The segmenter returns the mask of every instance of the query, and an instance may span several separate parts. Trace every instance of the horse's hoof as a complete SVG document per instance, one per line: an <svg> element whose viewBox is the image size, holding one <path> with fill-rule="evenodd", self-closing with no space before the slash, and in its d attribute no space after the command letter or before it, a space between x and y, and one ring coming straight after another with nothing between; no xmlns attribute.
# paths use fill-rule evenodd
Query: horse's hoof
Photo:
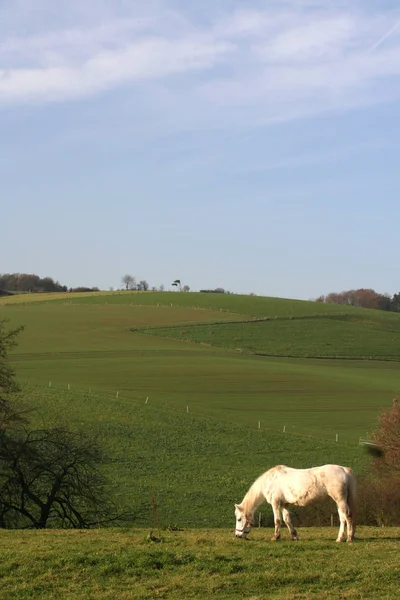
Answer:
<svg viewBox="0 0 400 600"><path fill-rule="evenodd" d="M280 536L276 537L277 536L273 536L271 539L271 541L275 541L275 542L280 540Z"/></svg>

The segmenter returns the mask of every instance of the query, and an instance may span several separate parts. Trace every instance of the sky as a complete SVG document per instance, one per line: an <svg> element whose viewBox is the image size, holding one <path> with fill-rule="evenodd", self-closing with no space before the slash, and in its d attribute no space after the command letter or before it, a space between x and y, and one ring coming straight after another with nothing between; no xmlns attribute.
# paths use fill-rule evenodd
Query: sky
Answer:
<svg viewBox="0 0 400 600"><path fill-rule="evenodd" d="M194 290L222 287L236 293L308 299L332 292L364 287L392 295L400 291L397 245L400 218L400 7L397 0L83 0L0 0L0 273L21 272L49 276L68 286L121 287L125 273L169 289L176 278Z"/></svg>

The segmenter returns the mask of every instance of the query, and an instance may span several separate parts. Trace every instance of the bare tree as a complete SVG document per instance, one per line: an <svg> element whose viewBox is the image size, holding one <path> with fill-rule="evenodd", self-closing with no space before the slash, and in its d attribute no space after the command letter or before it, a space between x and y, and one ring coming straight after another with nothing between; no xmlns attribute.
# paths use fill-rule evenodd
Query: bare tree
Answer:
<svg viewBox="0 0 400 600"><path fill-rule="evenodd" d="M397 398L393 398L391 410L384 411L379 415L378 428L373 432L372 436L375 448L379 449L377 455L379 459L377 464L380 468L383 464L386 468L397 471L400 475L400 405Z"/></svg>
<svg viewBox="0 0 400 600"><path fill-rule="evenodd" d="M149 285L147 281L145 280L141 280L138 285L137 288L138 290L143 291L147 291L149 289Z"/></svg>
<svg viewBox="0 0 400 600"><path fill-rule="evenodd" d="M17 338L19 334L25 328L21 327L14 329L7 329L6 326L7 321L4 319L0 321L0 440L6 428L11 426L16 423L24 422L24 416L19 408L17 408L12 400L14 395L20 390L15 380L15 373L8 361L8 353L17 343Z"/></svg>
<svg viewBox="0 0 400 600"><path fill-rule="evenodd" d="M94 440L63 428L32 430L21 428L2 436L0 451L1 470L0 481L0 522L4 527L29 526L36 528L46 528L49 524L71 528L85 528L119 519L117 511L108 498L106 491L107 482L100 470L103 455Z"/></svg>
<svg viewBox="0 0 400 600"><path fill-rule="evenodd" d="M136 282L135 277L129 274L127 274L122 277L122 282L124 285L126 290L132 290L136 288Z"/></svg>
<svg viewBox="0 0 400 600"><path fill-rule="evenodd" d="M360 288L361 289L343 291L339 293L332 292L326 295L322 295L316 299L316 302L320 302L340 304L389 311L391 308L391 297L387 294L381 294L372 289L368 289Z"/></svg>
<svg viewBox="0 0 400 600"><path fill-rule="evenodd" d="M190 287L188 285L184 285L182 288L183 293L184 292L188 292L190 291Z"/></svg>
<svg viewBox="0 0 400 600"><path fill-rule="evenodd" d="M15 395L18 390L14 373L8 362L8 352L15 344L20 329L7 330L4 321L0 321L0 527L27 527L44 528L50 523L65 527L86 527L123 519L110 500L109 485L101 470L104 457L94 438L61 427L36 430L29 426L27 413L18 408Z"/></svg>

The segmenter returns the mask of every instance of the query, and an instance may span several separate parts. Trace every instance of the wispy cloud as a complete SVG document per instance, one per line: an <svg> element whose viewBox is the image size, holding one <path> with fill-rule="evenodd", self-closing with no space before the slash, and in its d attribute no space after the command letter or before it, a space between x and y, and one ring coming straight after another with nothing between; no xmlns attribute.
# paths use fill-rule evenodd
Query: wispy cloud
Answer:
<svg viewBox="0 0 400 600"><path fill-rule="evenodd" d="M380 46L397 30L400 25L400 21L397 21L393 27L392 27L383 35L371 46L370 51L372 51L376 49Z"/></svg>
<svg viewBox="0 0 400 600"><path fill-rule="evenodd" d="M221 57L232 51L233 47L229 43L210 40L206 37L190 38L172 42L166 39L154 37L135 41L115 50L100 50L76 66L73 59L68 60L57 54L48 57L45 66L27 68L7 69L0 72L0 98L4 101L18 101L38 98L46 101L82 97L106 89L112 88L128 82L134 83L146 79L162 78L173 74L212 67Z"/></svg>
<svg viewBox="0 0 400 600"><path fill-rule="evenodd" d="M371 12L361 3L348 8L348 3L288 0L266 10L251 2L243 10L216 9L214 3L207 4L207 19L200 18L194 2L189 9L178 11L169 0L137 0L130 3L109 0L81 2L70 0L67 10L54 11L54 3L47 1L11 0L6 12L0 13L2 40L0 44L0 106L30 102L50 102L75 99L124 86L140 87L146 81L160 82L175 100L178 115L181 111L194 123L208 115L211 120L226 122L234 118L238 123L273 122L331 110L341 110L400 96L400 21L384 10Z"/></svg>

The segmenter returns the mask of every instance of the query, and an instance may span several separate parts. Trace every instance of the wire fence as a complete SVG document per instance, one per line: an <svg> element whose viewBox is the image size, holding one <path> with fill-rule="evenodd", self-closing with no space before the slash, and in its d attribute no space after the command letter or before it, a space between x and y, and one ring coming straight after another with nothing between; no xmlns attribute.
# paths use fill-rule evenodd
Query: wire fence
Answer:
<svg viewBox="0 0 400 600"><path fill-rule="evenodd" d="M37 389L41 388L56 391L71 391L95 396L103 400L116 400L133 402L139 405L148 405L180 414L184 413L194 418L213 420L223 423L228 423L248 429L254 428L259 431L268 431L304 439L306 438L349 446L362 445L368 444L368 440L360 436L351 439L351 435L335 430L322 430L319 434L296 425L285 424L283 418L281 426L266 426L263 419L255 419L253 426L248 420L240 421L239 416L235 418L221 418L211 411L201 411L197 405L179 405L166 401L161 400L152 394L145 394L133 391L128 392L117 389L106 392L93 386L82 387L69 382L63 383L50 380L46 383L41 383L29 380L19 380L22 386L32 386Z"/></svg>

